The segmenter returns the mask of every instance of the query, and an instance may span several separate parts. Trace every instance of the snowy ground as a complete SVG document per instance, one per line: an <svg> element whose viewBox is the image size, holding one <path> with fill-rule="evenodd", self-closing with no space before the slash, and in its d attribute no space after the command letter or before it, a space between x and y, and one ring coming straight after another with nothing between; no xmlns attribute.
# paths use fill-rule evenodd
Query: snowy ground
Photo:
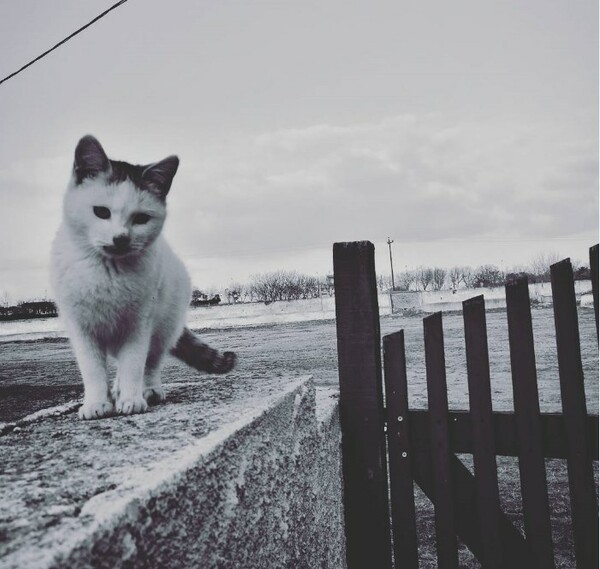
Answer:
<svg viewBox="0 0 600 569"><path fill-rule="evenodd" d="M206 343L222 350L233 350L238 353L240 370L264 374L311 373L319 384L338 385L335 321L331 312L323 311L321 320L293 321L257 325L257 317L248 314L245 326L226 324L234 321L224 316L215 327L216 316L232 309L225 307L194 310L191 322ZM46 406L62 403L81 394L81 384L76 364L68 341L61 337L22 341L27 336L19 336L20 341L7 341L7 336L0 344L0 405L0 421L6 421L2 414L20 414L20 404L28 406L26 415ZM560 395L552 308L533 309L533 319L541 406L544 411L560 410ZM384 315L380 318L382 334L405 329L409 382L409 396L414 407L427 407L426 394L422 318L417 316ZM505 311L494 311L487 314L492 386L496 411L512 409L512 389L506 315ZM451 408L465 408L468 404L462 314L452 313L443 315L449 398ZM579 312L583 364L586 380L589 412L598 412L598 354L593 310L580 307ZM202 376L170 357L164 372L165 381L202 381ZM277 316L282 319L299 319L297 314L283 312ZM276 303L265 308L278 308ZM306 312L303 317L314 313Z"/></svg>
<svg viewBox="0 0 600 569"><path fill-rule="evenodd" d="M338 386L336 335L333 307L325 303L322 312L318 301L306 304L303 313L294 312L297 303L276 303L272 305L226 306L195 310L190 313L190 322L206 342L218 348L235 350L239 357L239 373L253 376L258 383L287 375L312 374L319 385ZM12 328L12 337L6 333L0 343L0 422L10 422L50 406L63 404L81 396L82 388L78 370L69 344L56 327L51 338L22 340L28 337L50 335L42 330ZM552 308L545 307L532 310L541 411L559 411L561 407ZM410 406L415 409L427 407L422 317L394 315L381 302L381 335L405 329ZM512 392L506 311L491 311L487 315L494 410L512 410ZM552 521L557 554L557 567L574 567L569 520L569 495L564 461L550 460L547 465L552 507ZM462 315L458 313L443 314L449 404L452 409L468 409L468 400ZM578 312L588 412L598 413L598 350L593 310L581 307ZM200 374L173 359L169 359L163 374L171 404L177 405L177 387L190 381L195 385L215 388L227 399L236 374L228 376L208 376ZM518 468L515 459L499 456L498 469L504 510L518 526L522 526ZM435 567L433 508L428 500L417 491L418 524L421 537L421 561L423 567ZM462 547L461 561L465 567L477 567ZM58 319L43 322L41 328L57 325Z"/></svg>
<svg viewBox="0 0 600 569"><path fill-rule="evenodd" d="M312 299L292 301L279 301L267 305L261 302L255 303L225 304L204 307L190 308L188 315L188 323L191 328L212 329L319 321L335 320L335 298L327 296L320 299ZM414 293L419 296L418 306L423 312L448 311L461 311L463 301L483 293L489 307L504 307L504 286L496 288L445 290ZM62 338L66 336L59 317L10 322L0 322L0 343L18 340L34 340L46 338ZM551 298L550 283L530 284L530 297L537 302L548 302ZM593 307L591 294L587 294L591 289L591 281L577 281L574 285L582 306ZM381 316L391 315L390 297L387 293L378 295L379 312Z"/></svg>
<svg viewBox="0 0 600 569"><path fill-rule="evenodd" d="M256 303L225 304L213 306L190 308L188 315L188 323L191 328L214 329L300 322L331 320L335 319L335 299L331 297L324 297L320 299L313 299L293 301L281 301L268 304ZM47 318L20 321L0 322L0 343L21 340L37 340L45 338L65 338L66 334L59 318ZM381 316L390 313L390 302L389 295L381 294L378 299Z"/></svg>

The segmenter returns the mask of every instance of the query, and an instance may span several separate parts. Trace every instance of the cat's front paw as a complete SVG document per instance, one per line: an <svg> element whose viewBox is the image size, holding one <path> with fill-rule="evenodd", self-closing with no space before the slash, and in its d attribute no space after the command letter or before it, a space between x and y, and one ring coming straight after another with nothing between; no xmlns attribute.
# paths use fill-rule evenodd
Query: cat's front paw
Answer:
<svg viewBox="0 0 600 569"><path fill-rule="evenodd" d="M164 389L161 387L153 386L155 387L151 387L145 388L143 392L143 396L146 401L149 405L156 405L161 403L165 401L166 397Z"/></svg>
<svg viewBox="0 0 600 569"><path fill-rule="evenodd" d="M84 420L98 419L110 416L114 414L114 407L112 401L98 401L94 402L86 402L79 408L79 417Z"/></svg>
<svg viewBox="0 0 600 569"><path fill-rule="evenodd" d="M120 414L127 415L143 413L147 410L148 406L145 399L143 398L122 399L118 400L116 404L116 411Z"/></svg>

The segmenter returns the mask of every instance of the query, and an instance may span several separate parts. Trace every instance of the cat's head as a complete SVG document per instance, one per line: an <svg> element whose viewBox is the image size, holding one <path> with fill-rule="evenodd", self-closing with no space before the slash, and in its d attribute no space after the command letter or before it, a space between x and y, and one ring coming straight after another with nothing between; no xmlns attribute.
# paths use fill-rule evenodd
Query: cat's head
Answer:
<svg viewBox="0 0 600 569"><path fill-rule="evenodd" d="M109 159L97 139L87 134L80 140L76 148L72 177L64 201L64 215L65 223L83 246L107 257L124 258L141 253L159 236L166 217L166 198L179 163L177 156L171 156L150 165L140 166Z"/></svg>

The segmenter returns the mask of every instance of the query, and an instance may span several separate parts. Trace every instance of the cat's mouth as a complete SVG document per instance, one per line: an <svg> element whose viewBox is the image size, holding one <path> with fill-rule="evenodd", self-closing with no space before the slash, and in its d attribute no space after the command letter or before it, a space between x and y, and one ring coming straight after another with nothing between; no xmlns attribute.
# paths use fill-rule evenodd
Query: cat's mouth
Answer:
<svg viewBox="0 0 600 569"><path fill-rule="evenodd" d="M131 247L127 246L122 247L111 245L107 245L103 247L104 252L110 256L114 256L121 257L131 253L132 251Z"/></svg>

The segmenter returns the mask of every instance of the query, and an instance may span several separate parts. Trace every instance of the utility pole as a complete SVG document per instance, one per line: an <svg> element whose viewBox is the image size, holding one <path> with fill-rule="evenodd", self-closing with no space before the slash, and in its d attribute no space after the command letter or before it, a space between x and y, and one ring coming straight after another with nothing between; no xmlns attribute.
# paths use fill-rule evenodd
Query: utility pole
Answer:
<svg viewBox="0 0 600 569"><path fill-rule="evenodd" d="M392 258L391 244L393 243L393 239L392 241L388 236L387 242L389 249L390 262L391 270L392 287L392 291L394 291L395 290L394 277L393 265Z"/></svg>

